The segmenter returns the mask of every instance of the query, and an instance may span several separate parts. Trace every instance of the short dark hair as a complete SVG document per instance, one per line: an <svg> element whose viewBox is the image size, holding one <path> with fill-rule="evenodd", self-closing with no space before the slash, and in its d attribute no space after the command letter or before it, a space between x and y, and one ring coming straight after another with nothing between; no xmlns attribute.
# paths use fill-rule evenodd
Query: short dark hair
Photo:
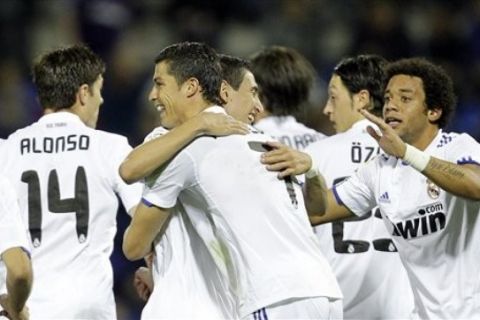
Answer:
<svg viewBox="0 0 480 320"><path fill-rule="evenodd" d="M289 115L297 113L306 102L308 102L310 92L313 86L315 75L315 70L307 59L294 49L280 46L272 46L263 49L255 54L251 57L251 70L259 86L259 93L260 99L266 110L272 114L278 116Z"/></svg>
<svg viewBox="0 0 480 320"><path fill-rule="evenodd" d="M248 61L244 59L224 54L220 54L219 56L222 73L222 78L232 87L236 90L238 90L245 76L245 73L249 70L250 66Z"/></svg>
<svg viewBox="0 0 480 320"><path fill-rule="evenodd" d="M105 72L105 64L101 58L85 45L80 44L70 46L61 48L48 52L40 57L33 67L33 81L36 86L40 103L43 108L57 110L71 107L75 104L77 90L84 84L91 86L97 79L101 75Z"/></svg>
<svg viewBox="0 0 480 320"><path fill-rule="evenodd" d="M428 109L440 108L442 111L442 115L436 122L440 128L444 128L448 123L455 109L456 101L452 79L441 66L434 64L423 58L416 57L414 58L402 59L392 63L387 68L387 82L394 76L399 75L405 75L417 77L421 79L423 84L423 89L425 93L425 102Z"/></svg>
<svg viewBox="0 0 480 320"><path fill-rule="evenodd" d="M163 49L158 55L155 60L156 64L165 61L168 67L168 73L172 75L178 84L182 84L188 79L192 77L196 78L199 82L203 90L202 94L205 100L216 104L221 105L222 101L220 97L220 89L222 78L221 73L221 69L218 56L214 49L204 43L192 42L183 42L171 45Z"/></svg>
<svg viewBox="0 0 480 320"><path fill-rule="evenodd" d="M372 100L372 107L371 112L381 116L384 102L384 92L386 84L386 80L385 67L387 62L383 57L376 55L357 55L359 56L350 57L342 59L335 67L333 73L337 75L341 78L342 82L351 94L354 94L364 90L368 91Z"/></svg>

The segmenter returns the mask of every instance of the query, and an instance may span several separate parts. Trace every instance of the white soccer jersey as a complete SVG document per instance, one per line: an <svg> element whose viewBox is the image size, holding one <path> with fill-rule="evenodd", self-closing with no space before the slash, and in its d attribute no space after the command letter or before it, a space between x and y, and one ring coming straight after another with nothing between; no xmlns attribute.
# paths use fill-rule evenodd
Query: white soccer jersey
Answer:
<svg viewBox="0 0 480 320"><path fill-rule="evenodd" d="M1 255L10 248L21 247L30 252L30 247L28 243L26 231L25 227L24 227L20 217L17 196L10 182L4 177L0 175L0 293L6 293L5 288L5 267L2 261Z"/></svg>
<svg viewBox="0 0 480 320"><path fill-rule="evenodd" d="M241 318L263 307L292 298L323 296L341 299L341 294L334 276L327 262L321 254L307 217L300 188L294 182L278 180L276 173L266 171L260 160L263 142L270 140L266 135L252 133L246 136L237 135L225 137L200 137L180 152L169 164L151 187L144 191L144 199L157 207L172 208L179 201L220 269L230 282L230 287L235 296Z"/></svg>
<svg viewBox="0 0 480 320"><path fill-rule="evenodd" d="M318 141L326 137L325 135L310 128L299 122L292 116L269 116L259 120L259 121L254 124L255 128L260 130L282 143L298 150L303 150L311 143Z"/></svg>
<svg viewBox="0 0 480 320"><path fill-rule="evenodd" d="M171 216L164 234L155 240L155 257L153 265L154 289L142 312L142 319L232 319L236 318L233 298L229 295L228 284L222 278L219 270L216 266L206 247L192 226L182 206L178 204L171 211ZM147 136L146 141L165 134L167 130L160 127ZM145 179L147 185L154 182L160 171Z"/></svg>
<svg viewBox="0 0 480 320"><path fill-rule="evenodd" d="M315 230L322 250L330 263L344 295L344 319L406 319L411 316L414 308L413 296L407 275L390 236L381 219L378 209L370 211L366 216L342 222L336 222L318 226ZM354 124L348 131L340 133L309 145L305 151L312 157L315 166L324 177L328 187L340 181L353 174L359 165L375 157L380 151L378 144L366 131L366 127L372 124L365 119Z"/></svg>
<svg viewBox="0 0 480 320"><path fill-rule="evenodd" d="M32 293L28 304L32 318L111 319L116 318L114 298L112 290L113 284L112 269L109 258L113 249L113 239L116 232L117 193L122 200L124 207L128 210L138 203L141 195L141 184L128 186L122 181L118 172L119 165L131 149L125 137L89 128L74 113L58 112L43 116L39 121L12 134L2 146L4 152L1 167L16 187L23 220L28 229L33 247L32 261L35 278Z"/></svg>
<svg viewBox="0 0 480 320"><path fill-rule="evenodd" d="M414 292L415 302L420 318L437 319L478 319L480 315L480 274L478 270L478 262L480 258L480 224L478 220L480 212L480 202L458 197L448 193L429 181L426 177L402 161L392 156L380 156L358 170L356 174L334 189L338 199L357 215L362 215L368 212L378 203L385 223L390 232L407 271ZM444 133L440 131L425 151L432 156L458 164L473 163L480 164L480 145L467 134Z"/></svg>

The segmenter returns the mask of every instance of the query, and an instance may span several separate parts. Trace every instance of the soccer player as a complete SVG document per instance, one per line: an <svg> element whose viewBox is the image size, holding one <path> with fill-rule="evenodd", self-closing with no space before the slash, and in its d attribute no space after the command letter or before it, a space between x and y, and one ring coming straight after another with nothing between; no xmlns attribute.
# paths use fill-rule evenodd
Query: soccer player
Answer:
<svg viewBox="0 0 480 320"><path fill-rule="evenodd" d="M6 268L6 283L5 281L4 274L0 271L0 289L6 284L7 293L0 295L0 303L2 311L0 315L4 315L11 319L19 320L28 319L29 315L26 303L30 293L33 279L31 263L28 251L30 247L28 243L25 227L23 225L20 216L16 194L12 186L5 177L0 177L0 260Z"/></svg>
<svg viewBox="0 0 480 320"><path fill-rule="evenodd" d="M265 110L257 115L255 121L255 127L284 144L301 151L311 143L323 139L325 135L307 127L295 119L295 114L302 111L308 101L315 77L315 71L309 61L297 51L292 48L277 46L273 46L262 49L251 57L251 69L260 88L260 98Z"/></svg>
<svg viewBox="0 0 480 320"><path fill-rule="evenodd" d="M382 120L367 111L360 111L366 118L378 126L379 132L369 125L367 130L385 152L361 167L350 178L328 190L322 182L321 176L311 172L307 182L310 186L307 197L312 202L309 210L312 222L316 224L367 215L378 204L384 221L397 248L410 280L415 299L415 305L421 319L477 319L480 314L479 288L477 284L480 280L477 265L479 254L480 225L477 221L480 210L480 145L467 134L447 133L442 130L454 110L455 104L452 81L442 68L421 58L410 58L391 63L387 69L387 83Z"/></svg>
<svg viewBox="0 0 480 320"><path fill-rule="evenodd" d="M101 92L105 67L103 61L86 46L76 45L51 51L40 57L33 67L34 82L37 88L40 103L46 113L38 121L10 135L2 147L5 155L2 159L2 168L13 183L19 196L20 209L24 223L28 226L32 248L32 263L36 280L29 302L30 312L33 318L50 319L115 319L116 315L114 298L112 269L109 258L113 248L113 239L116 232L117 195L121 198L125 208L130 211L139 201L142 187L138 184L127 186L118 175L119 164L131 150L126 138L121 136L94 129L97 122L99 108L103 101Z"/></svg>
<svg viewBox="0 0 480 320"><path fill-rule="evenodd" d="M215 286L224 288L214 291L204 286L208 281L210 288L214 284L212 279L204 279L203 273L212 273L216 277L215 272L216 268L206 249L198 238L181 206L177 206L173 211L167 227L161 241L159 250L163 256L163 260L160 264L162 269L162 277L156 277L157 288L145 307L141 318L236 318L235 307L230 300L229 295L225 295L220 291L229 291L219 280ZM252 123L256 113L262 111L262 106L258 96L258 87L246 61L242 59L226 55L219 55L223 79L220 90L220 95L226 112L245 123ZM168 156L172 157L184 146L182 141L173 141L179 136L172 136L173 132L181 127L184 131L191 126L190 120L169 132L162 128L155 129L153 135L164 134L156 138L155 145L148 142L136 148L123 163L120 171L123 178L129 181L137 176L150 174L150 168L165 165L161 162L153 164L151 159L162 159ZM225 134L234 122L228 119L222 128L222 120L227 117L222 114L215 114L208 112L202 112L194 118L201 119L213 117L214 121L203 121L209 135ZM134 283L138 293L145 301L150 296L153 286L149 269L141 267L136 271ZM142 157L148 157L151 164L143 167ZM180 299L183 307L177 309L173 308ZM135 172L135 177L127 176L128 172ZM129 171L123 170L124 166L130 166ZM176 145L178 147L172 152L171 148ZM210 305L210 309L205 308ZM206 257L203 252L207 253Z"/></svg>
<svg viewBox="0 0 480 320"><path fill-rule="evenodd" d="M161 231L162 227L170 216L170 210L175 204L182 205L195 230L203 241L234 295L239 317L251 319L261 317L301 317L305 318L332 317L341 315L340 299L341 295L333 274L325 260L321 255L308 222L299 189L293 181L286 183L277 179L275 175L264 170L259 161L260 154L267 137L256 132L246 136L238 135L217 138L209 137L198 138L177 154L150 186L145 189L142 202L138 207L124 238L124 253L131 259L138 259L149 253L151 244ZM206 45L191 43L181 43L165 48L156 59L154 85L150 94L150 100L161 109L160 115L162 126L172 128L179 125L202 110L222 112L222 108L214 105L219 103L218 91L221 79L215 52Z"/></svg>
<svg viewBox="0 0 480 320"><path fill-rule="evenodd" d="M315 231L322 249L333 269L344 295L344 319L408 319L413 313L413 296L405 270L401 262L396 249L381 219L379 210L375 208L364 217L318 226ZM322 172L328 187L341 181L354 173L361 163L368 161L377 155L381 149L365 128L372 124L358 112L364 108L376 114L381 114L385 84L384 68L386 61L379 56L367 55L360 55L343 59L335 67L329 83L328 98L324 112L329 118L337 132L334 136L312 143L304 150L315 162L311 165Z"/></svg>

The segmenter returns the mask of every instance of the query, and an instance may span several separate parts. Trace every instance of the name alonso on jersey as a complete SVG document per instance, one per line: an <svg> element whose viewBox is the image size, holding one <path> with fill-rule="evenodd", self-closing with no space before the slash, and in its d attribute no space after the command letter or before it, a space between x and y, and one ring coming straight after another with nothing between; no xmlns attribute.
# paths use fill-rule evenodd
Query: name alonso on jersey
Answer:
<svg viewBox="0 0 480 320"><path fill-rule="evenodd" d="M21 155L31 153L55 153L78 150L88 150L90 143L90 137L86 135L81 135L74 134L66 136L52 137L34 138L36 137L23 138L20 142L19 146Z"/></svg>

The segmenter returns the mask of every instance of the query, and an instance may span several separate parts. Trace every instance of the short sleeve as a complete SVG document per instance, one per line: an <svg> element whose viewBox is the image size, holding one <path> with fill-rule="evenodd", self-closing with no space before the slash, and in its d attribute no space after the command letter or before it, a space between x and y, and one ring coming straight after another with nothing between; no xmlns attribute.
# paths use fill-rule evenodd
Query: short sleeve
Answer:
<svg viewBox="0 0 480 320"><path fill-rule="evenodd" d="M195 183L195 164L188 151L184 149L161 170L161 174L153 175L149 178L150 182L144 184L145 186L142 198L147 202L158 207L165 208L170 208L174 206L181 191L189 187Z"/></svg>
<svg viewBox="0 0 480 320"><path fill-rule="evenodd" d="M119 170L120 166L123 161L128 155L131 152L132 148L129 144L126 138L121 136L116 136L115 144L115 148L112 148L112 154L110 156L109 162L112 166L112 172L114 184L114 189L118 196L119 196L126 211L129 212L131 208L138 204L140 200L142 192L142 184L138 182L132 184L128 184L124 182L120 175Z"/></svg>
<svg viewBox="0 0 480 320"><path fill-rule="evenodd" d="M367 213L376 206L376 202L374 192L374 179L378 159L376 159L360 166L354 174L342 182L332 187L332 190L338 203L345 206L353 213L358 216L361 216Z"/></svg>
<svg viewBox="0 0 480 320"><path fill-rule="evenodd" d="M457 164L473 164L480 165L480 144L474 139L470 135L463 133L458 136L453 142L445 146L448 159L447 160Z"/></svg>

